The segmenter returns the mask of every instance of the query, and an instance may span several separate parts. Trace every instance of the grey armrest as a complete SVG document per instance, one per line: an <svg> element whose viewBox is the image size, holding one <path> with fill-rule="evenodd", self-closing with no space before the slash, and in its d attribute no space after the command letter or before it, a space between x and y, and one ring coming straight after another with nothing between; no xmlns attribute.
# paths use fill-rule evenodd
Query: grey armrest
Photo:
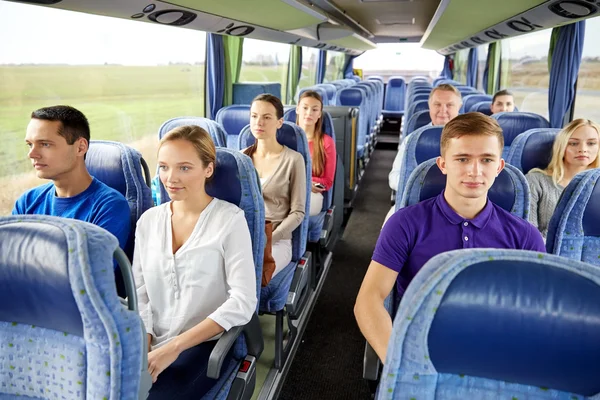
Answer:
<svg viewBox="0 0 600 400"><path fill-rule="evenodd" d="M368 380L377 381L379 376L380 361L378 355L370 345L369 343L365 341L365 348L363 362L363 378Z"/></svg>
<svg viewBox="0 0 600 400"><path fill-rule="evenodd" d="M222 365L226 356L230 351L235 342L242 332L245 334L247 350L249 355L259 358L264 348L264 344L261 327L258 316L255 312L251 319L246 325L234 327L222 335L218 340L216 345L212 351L209 358L207 372L207 377L214 379L219 379Z"/></svg>
<svg viewBox="0 0 600 400"><path fill-rule="evenodd" d="M291 319L295 319L299 318L308 297L306 291L308 290L310 283L310 276L312 257L311 252L305 252L304 256L298 261L294 274L286 302L286 308Z"/></svg>

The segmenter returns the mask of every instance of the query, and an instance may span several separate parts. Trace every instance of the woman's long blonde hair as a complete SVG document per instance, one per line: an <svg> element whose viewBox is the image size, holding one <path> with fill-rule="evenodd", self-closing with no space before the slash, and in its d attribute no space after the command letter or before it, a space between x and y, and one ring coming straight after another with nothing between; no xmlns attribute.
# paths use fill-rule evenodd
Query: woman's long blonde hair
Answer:
<svg viewBox="0 0 600 400"><path fill-rule="evenodd" d="M577 129L584 126L589 126L595 129L600 138L600 126L591 120L579 118L574 120L561 130L558 134L554 142L552 152L552 158L548 166L545 170L538 170L551 176L554 184L558 185L561 180L563 179L565 171L564 155L570 138ZM596 155L596 159L588 166L588 169L596 168L600 168L600 152Z"/></svg>
<svg viewBox="0 0 600 400"><path fill-rule="evenodd" d="M321 176L324 170L325 158L325 151L324 147L322 126L323 120L323 102L321 97L317 91L307 90L302 93L298 101L299 105L304 98L313 98L319 101L321 106L321 116L315 124L315 128L313 136L312 172L312 175L317 177ZM296 120L296 124L299 125L299 117L297 114Z"/></svg>

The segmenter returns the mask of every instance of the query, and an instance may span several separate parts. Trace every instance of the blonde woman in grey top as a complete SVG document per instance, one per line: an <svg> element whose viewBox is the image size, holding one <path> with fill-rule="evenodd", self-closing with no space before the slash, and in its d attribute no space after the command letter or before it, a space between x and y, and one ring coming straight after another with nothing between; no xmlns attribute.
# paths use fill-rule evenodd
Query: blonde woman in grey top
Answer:
<svg viewBox="0 0 600 400"><path fill-rule="evenodd" d="M548 231L548 225L563 190L577 173L590 169L600 167L600 159L598 155L600 136L600 126L592 121L585 119L576 119L560 131L554 142L551 161L546 169L533 169L526 175L530 188L530 211L529 216L530 222L536 226L545 238Z"/></svg>

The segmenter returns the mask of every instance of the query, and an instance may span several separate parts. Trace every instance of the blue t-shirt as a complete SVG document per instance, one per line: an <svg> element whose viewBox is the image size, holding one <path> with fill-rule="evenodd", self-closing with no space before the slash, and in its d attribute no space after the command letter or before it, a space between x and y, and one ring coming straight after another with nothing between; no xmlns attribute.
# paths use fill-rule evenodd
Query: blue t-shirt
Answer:
<svg viewBox="0 0 600 400"><path fill-rule="evenodd" d="M376 245L372 260L398 272L397 285L398 293L402 295L413 278L428 260L438 254L456 249L481 248L519 249L545 252L545 244L539 231L527 221L511 214L489 200L484 208L474 219L468 220L457 214L446 201L443 192L438 196L401 209L391 216L383 228Z"/></svg>
<svg viewBox="0 0 600 400"><path fill-rule="evenodd" d="M29 190L18 199L12 212L13 215L28 214L37 214L71 218L91 223L103 228L114 235L118 240L121 248L125 249L131 229L131 219L129 206L127 201L123 195L95 178L93 178L92 182L86 190L73 197L62 198L55 195L55 187L52 182Z"/></svg>

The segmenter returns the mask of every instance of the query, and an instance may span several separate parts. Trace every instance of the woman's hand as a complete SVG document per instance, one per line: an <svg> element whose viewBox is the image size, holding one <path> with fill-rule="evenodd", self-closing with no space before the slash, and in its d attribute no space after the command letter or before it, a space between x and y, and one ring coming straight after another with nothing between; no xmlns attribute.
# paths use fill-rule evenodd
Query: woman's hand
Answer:
<svg viewBox="0 0 600 400"><path fill-rule="evenodd" d="M151 351L148 355L148 370L152 378L153 383L155 383L159 375L177 359L180 354L173 342L171 342L155 350Z"/></svg>

